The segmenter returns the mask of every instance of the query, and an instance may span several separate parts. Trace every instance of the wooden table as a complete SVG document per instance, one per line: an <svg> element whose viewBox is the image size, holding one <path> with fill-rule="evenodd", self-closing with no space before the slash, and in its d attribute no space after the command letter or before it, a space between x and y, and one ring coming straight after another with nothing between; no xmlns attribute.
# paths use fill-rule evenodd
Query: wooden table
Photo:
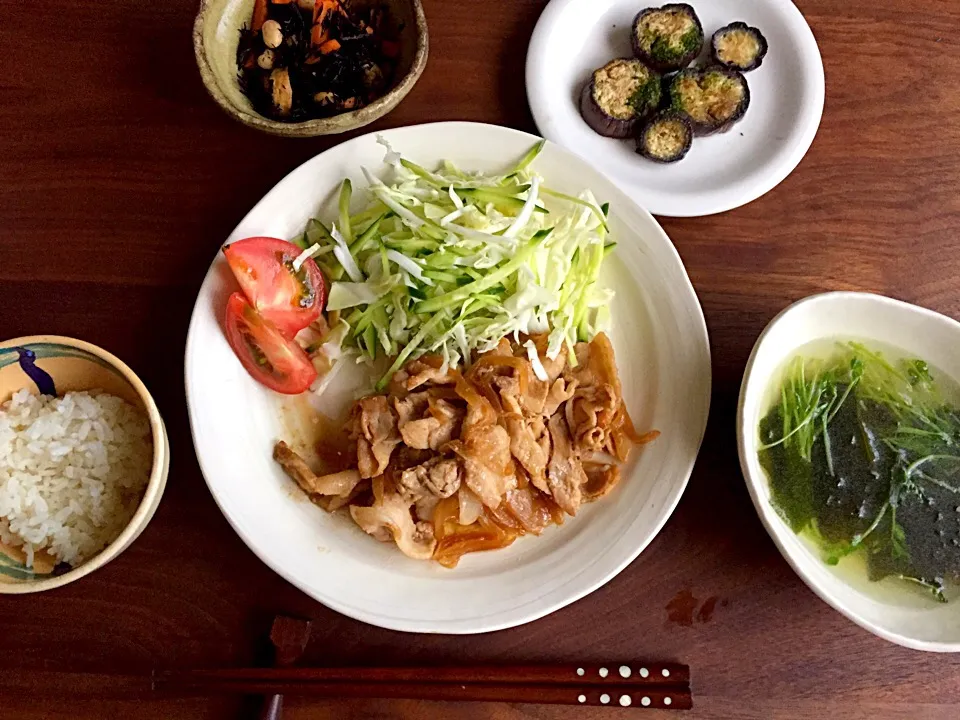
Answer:
<svg viewBox="0 0 960 720"><path fill-rule="evenodd" d="M960 4L955 0L798 0L821 45L827 80L826 108L820 133L799 169L771 193L741 210L698 220L663 220L699 292L713 341L715 390L708 434L688 491L667 526L644 554L605 588L546 619L509 631L468 638L403 635L360 624L325 609L266 569L230 529L209 495L194 456L185 412L182 361L188 317L203 275L222 240L257 199L293 167L344 138L296 141L269 137L232 122L206 95L195 67L189 35L197 1L76 0L67 4L0 0L4 73L0 77L0 338L55 332L91 340L124 358L151 387L168 422L173 454L168 490L154 521L131 549L93 577L45 595L0 598L0 718L239 718L244 702L230 698L157 699L124 697L106 675L153 668L248 663L277 611L315 619L310 659L318 663L426 663L583 661L635 657L686 661L693 667L696 709L687 718L960 718L960 658L922 654L894 646L863 631L818 600L787 566L761 527L741 479L734 442L735 401L745 360L757 334L777 311L807 294L830 289L875 290L960 317ZM526 45L544 0L425 0L432 42L428 69L405 103L373 129L433 120L468 119L534 130L522 84ZM287 718L390 719L473 718L611 718L624 716L621 710L368 701L319 702L289 700ZM79 671L105 674L98 683L70 675Z"/></svg>

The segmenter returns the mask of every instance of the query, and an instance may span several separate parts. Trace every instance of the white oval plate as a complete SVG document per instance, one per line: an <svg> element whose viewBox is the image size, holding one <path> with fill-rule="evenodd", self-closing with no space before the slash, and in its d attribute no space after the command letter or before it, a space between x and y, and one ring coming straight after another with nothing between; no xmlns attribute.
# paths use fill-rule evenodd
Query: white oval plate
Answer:
<svg viewBox="0 0 960 720"><path fill-rule="evenodd" d="M592 71L615 57L631 57L630 28L635 14L647 6L661 6L663 2L638 3L634 0L552 0L542 14L529 45L526 68L527 98L541 134L586 158L618 184L631 198L657 216L692 217L724 212L753 201L775 187L794 170L811 145L821 119L825 90L823 66L816 40L799 10L788 0L695 0L691 2L703 24L707 47L715 30L739 19L760 29L769 42L769 51L760 68L745 74L751 90L751 104L744 118L725 133L695 138L688 156L678 163L661 166L636 154L634 141L604 138L589 128L579 114L579 96Z"/></svg>
<svg viewBox="0 0 960 720"><path fill-rule="evenodd" d="M625 399L639 429L658 428L663 436L633 457L614 493L539 537L522 538L505 550L466 556L455 571L404 557L392 544L379 543L362 532L346 517L326 513L306 500L270 457L275 440L288 435L279 415L279 397L256 383L241 367L224 337L220 323L227 296L236 286L224 259L218 254L201 288L189 330L185 367L187 399L196 453L210 489L225 516L250 548L277 573L332 609L371 624L402 631L460 633L492 631L529 622L577 600L609 581L643 550L667 520L686 486L705 429L710 395L710 360L706 327L700 306L677 252L655 220L586 163L549 142L533 166L552 187L572 194L588 188L611 205L610 226L620 246L605 266L605 281L617 291L612 338L621 369ZM299 166L264 197L231 234L227 242L254 235L295 237L312 215L333 216L331 203L343 177L350 177L355 188L365 187L361 166L383 175L384 149L372 134L345 142ZM446 157L465 169L493 172L507 169L539 139L525 133L489 125L453 122L386 130L381 134L404 156L430 168Z"/></svg>
<svg viewBox="0 0 960 720"><path fill-rule="evenodd" d="M757 426L767 410L768 387L799 348L818 340L845 339L877 342L903 350L907 354L926 360L933 368L960 380L960 323L936 312L879 295L850 292L830 292L805 298L780 313L761 334L748 361L740 393L737 425L740 462L754 506L776 546L804 582L824 601L862 627L884 639L914 649L943 652L960 652L960 597L953 591L947 604L937 603L928 595L892 578L871 583L864 573L854 573L841 562L839 567L826 566L815 549L792 531L771 505L768 479L759 462Z"/></svg>

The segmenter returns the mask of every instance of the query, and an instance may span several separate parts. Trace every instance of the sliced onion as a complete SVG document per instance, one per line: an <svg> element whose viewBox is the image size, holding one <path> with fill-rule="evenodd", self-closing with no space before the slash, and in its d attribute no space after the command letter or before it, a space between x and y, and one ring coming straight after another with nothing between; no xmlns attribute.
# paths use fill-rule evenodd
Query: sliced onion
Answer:
<svg viewBox="0 0 960 720"><path fill-rule="evenodd" d="M465 486L461 486L458 492L459 512L459 524L465 526L470 525L477 521L483 513L484 509L483 503L475 493Z"/></svg>

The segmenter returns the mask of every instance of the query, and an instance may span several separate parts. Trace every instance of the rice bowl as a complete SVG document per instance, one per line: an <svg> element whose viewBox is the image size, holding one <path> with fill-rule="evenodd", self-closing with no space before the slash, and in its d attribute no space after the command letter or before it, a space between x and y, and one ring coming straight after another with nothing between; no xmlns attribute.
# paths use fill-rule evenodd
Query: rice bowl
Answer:
<svg viewBox="0 0 960 720"><path fill-rule="evenodd" d="M0 516L6 516L0 541L0 595L39 592L66 585L93 572L118 556L142 533L159 506L169 470L169 442L162 418L150 393L132 370L115 356L92 344L66 337L45 335L0 341Z"/></svg>

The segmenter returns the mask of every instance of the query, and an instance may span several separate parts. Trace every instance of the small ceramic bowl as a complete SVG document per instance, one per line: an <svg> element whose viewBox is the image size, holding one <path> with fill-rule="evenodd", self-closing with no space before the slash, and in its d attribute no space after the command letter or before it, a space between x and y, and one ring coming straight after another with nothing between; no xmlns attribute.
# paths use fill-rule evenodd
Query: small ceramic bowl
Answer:
<svg viewBox="0 0 960 720"><path fill-rule="evenodd" d="M128 366L111 354L91 344L79 340L57 336L31 336L0 342L0 403L6 402L17 391L26 388L35 393L46 392L61 395L67 392L99 389L122 398L143 410L147 415L151 430L153 449L153 461L150 477L139 506L125 529L104 550L77 567L62 572L46 559L36 559L33 568L25 567L25 555L17 549L0 544L0 594L14 594L44 591L68 584L91 573L119 555L142 533L156 511L166 484L169 466L169 444L164 424L154 401L144 385Z"/></svg>
<svg viewBox="0 0 960 720"><path fill-rule="evenodd" d="M422 74L428 55L428 29L420 0L383 0L377 4L386 6L389 15L400 30L400 54L392 87L387 93L365 107L331 117L291 123L269 119L256 112L239 87L236 57L241 28L250 24L254 0L201 0L193 31L193 41L197 61L203 82L213 99L230 115L244 124L272 134L291 137L308 137L346 132L371 123L392 111L409 92ZM359 5L370 3L362 0Z"/></svg>
<svg viewBox="0 0 960 720"><path fill-rule="evenodd" d="M950 602L943 604L892 578L871 583L864 573L845 568L846 559L835 568L824 564L816 548L794 533L771 506L769 483L758 457L758 423L770 408L770 384L777 382L786 362L803 346L818 340L859 340L899 348L910 356L925 359L931 367L956 380L960 378L960 323L939 313L882 296L864 293L834 292L807 297L780 313L761 334L748 361L740 393L737 428L740 459L747 485L759 516L784 557L802 579L823 600L862 627L887 640L914 649L943 652L960 652L960 597L949 593Z"/></svg>

